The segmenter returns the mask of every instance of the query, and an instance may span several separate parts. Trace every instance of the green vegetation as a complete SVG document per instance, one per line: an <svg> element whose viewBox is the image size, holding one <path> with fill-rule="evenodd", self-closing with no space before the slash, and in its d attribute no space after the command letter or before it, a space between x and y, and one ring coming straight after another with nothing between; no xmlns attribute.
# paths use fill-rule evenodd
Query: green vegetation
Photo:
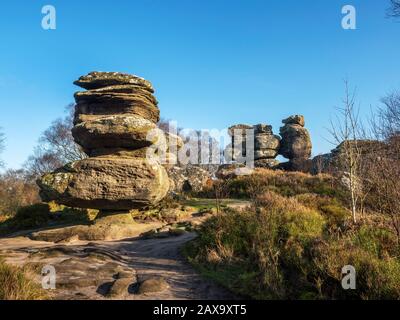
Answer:
<svg viewBox="0 0 400 320"><path fill-rule="evenodd" d="M371 212L358 224L352 223L351 212L347 209L342 192L328 176L315 176L299 173L270 172L263 170L255 175L233 179L229 184L234 193L252 198L253 206L240 211L226 208L220 213L208 219L199 231L199 237L184 248L184 253L190 262L204 275L214 280L238 294L255 299L400 299L400 252L396 235L391 231L390 222ZM357 290L344 290L341 285L342 276L341 272L344 265L353 265L357 273ZM250 194L250 190L261 190L256 194Z"/></svg>
<svg viewBox="0 0 400 320"><path fill-rule="evenodd" d="M30 267L26 266L21 268L7 264L4 261L0 260L0 300L41 300L49 298L42 288L32 280L33 275L33 271Z"/></svg>
<svg viewBox="0 0 400 320"><path fill-rule="evenodd" d="M89 223L97 213L97 210L75 209L52 203L38 203L30 206L21 207L14 216L8 218L0 222L0 235L8 234L14 232L24 230L35 229L45 227L54 226L77 223Z"/></svg>

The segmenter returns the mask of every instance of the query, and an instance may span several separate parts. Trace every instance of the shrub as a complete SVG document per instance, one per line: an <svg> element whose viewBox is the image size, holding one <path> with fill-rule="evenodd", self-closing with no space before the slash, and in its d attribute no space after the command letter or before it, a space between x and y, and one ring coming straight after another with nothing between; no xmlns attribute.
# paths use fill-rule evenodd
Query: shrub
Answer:
<svg viewBox="0 0 400 320"><path fill-rule="evenodd" d="M190 261L205 275L212 278L233 291L244 296L257 299L396 299L400 298L400 270L399 249L396 243L396 237L386 229L377 225L373 220L365 220L365 226L354 225L350 228L344 228L341 233L332 233L331 229L346 223L349 213L338 200L325 195L304 194L289 198L267 190L256 198L257 206L245 211L226 210L208 219L199 231L199 237L185 248L185 253ZM342 269L346 264L356 267L357 277L357 290L345 290L341 287Z"/></svg>

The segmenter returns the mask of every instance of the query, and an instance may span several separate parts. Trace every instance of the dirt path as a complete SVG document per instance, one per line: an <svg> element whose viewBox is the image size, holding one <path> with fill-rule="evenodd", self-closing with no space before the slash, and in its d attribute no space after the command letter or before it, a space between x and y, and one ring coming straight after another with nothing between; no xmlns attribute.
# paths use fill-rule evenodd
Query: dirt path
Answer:
<svg viewBox="0 0 400 320"><path fill-rule="evenodd" d="M14 234L12 237L0 239L0 254L9 264L22 265L30 264L35 271L36 280L40 283L42 279L41 272L43 266L48 265L54 266L56 273L56 289L50 292L55 299L127 299L131 300L152 299L236 299L231 293L212 282L201 277L184 259L180 253L181 246L196 237L196 232L185 232L179 235L162 230L169 230L167 225L161 228L158 224L145 224L137 224L137 234L147 231L153 226L158 233L155 238L146 239L142 237L138 237L130 239L106 241L90 241L72 240L68 243L58 243L32 240L27 236L27 232ZM185 221L194 226L201 224L209 217L210 213L200 214L196 211ZM194 207L213 206L214 199L196 199L190 204ZM249 205L249 201L233 200L226 200L225 204L240 209ZM60 232L60 230L55 229L48 232Z"/></svg>
<svg viewBox="0 0 400 320"><path fill-rule="evenodd" d="M178 299L231 299L235 297L224 289L198 275L194 269L186 262L180 254L180 249L182 245L196 237L196 233L186 233L179 236L172 236L160 239L136 239L116 241L77 242L66 245L59 245L47 242L33 241L25 237L0 239L1 254L5 257L7 262L20 265L28 262L39 266L38 271L44 265L49 264L55 267L57 274L57 289L52 291L55 299ZM167 283L167 287L157 292L149 292L141 294L135 293L135 282L140 283L147 279L163 277ZM129 286L113 297L106 296L109 289L121 270L132 274L132 280Z"/></svg>

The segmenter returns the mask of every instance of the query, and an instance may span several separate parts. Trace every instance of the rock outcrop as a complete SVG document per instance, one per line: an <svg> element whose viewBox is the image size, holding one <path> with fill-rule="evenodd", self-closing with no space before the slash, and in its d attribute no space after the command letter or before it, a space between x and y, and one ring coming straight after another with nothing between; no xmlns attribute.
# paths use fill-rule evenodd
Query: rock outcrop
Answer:
<svg viewBox="0 0 400 320"><path fill-rule="evenodd" d="M280 128L280 136L273 134L272 126L265 124L258 124L253 126L242 124L234 125L228 129L228 133L232 138L232 142L225 148L225 158L228 163L243 163L249 160L248 156L250 151L254 153L254 167L274 168L288 170L308 170L307 168L311 166L310 156L312 147L310 135L305 126L304 116L300 115L293 115L282 121L284 126ZM285 163L280 163L276 158L279 154L288 159L290 161ZM220 168L223 176L222 172L227 168ZM248 137L250 133L254 140ZM249 141L253 142L249 147Z"/></svg>
<svg viewBox="0 0 400 320"><path fill-rule="evenodd" d="M308 131L304 126L305 124L304 117L300 115L295 115L281 121L285 125L280 128L281 142L279 152L284 157L289 159L289 166L287 167L292 167L293 170L299 170L303 163L307 162L311 155L312 145L310 135Z"/></svg>
<svg viewBox="0 0 400 320"><path fill-rule="evenodd" d="M187 165L183 167L174 166L167 169L168 174L170 181L170 191L174 193L187 192L199 192L203 190L211 179L211 174L206 170L197 165Z"/></svg>
<svg viewBox="0 0 400 320"><path fill-rule="evenodd" d="M157 101L152 94L154 90L150 82L137 76L113 72L92 72L73 83L89 91L79 92L75 94L76 105L74 123L72 133L75 140L89 156L89 158L71 163L49 174L44 175L38 182L41 197L45 201L54 200L58 203L73 207L89 208L105 210L127 210L146 207L156 204L166 195L169 189L169 180L165 169L161 164L155 152L151 146L158 141L163 133L158 129L156 124L159 120L159 110L157 106Z"/></svg>
<svg viewBox="0 0 400 320"><path fill-rule="evenodd" d="M232 141L225 150L225 154L228 161L229 158L235 161L243 160L243 158L249 155L248 152L253 152L254 163L256 167L272 167L277 165L280 161L275 160L279 150L280 144L280 137L272 133L272 126L264 124L259 124L252 126L241 124L232 126L228 129L228 133L232 137ZM248 134L253 135L248 141ZM247 145L250 140L253 145Z"/></svg>
<svg viewBox="0 0 400 320"><path fill-rule="evenodd" d="M275 158L278 153L280 145L280 137L273 134L272 126L263 124L259 124L254 126L254 158L256 167L272 167L276 166L279 162Z"/></svg>

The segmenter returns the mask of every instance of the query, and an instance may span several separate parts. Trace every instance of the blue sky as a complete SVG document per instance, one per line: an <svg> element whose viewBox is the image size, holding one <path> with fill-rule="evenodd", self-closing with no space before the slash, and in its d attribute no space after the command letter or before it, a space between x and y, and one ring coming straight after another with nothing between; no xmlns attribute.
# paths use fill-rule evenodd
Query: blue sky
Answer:
<svg viewBox="0 0 400 320"><path fill-rule="evenodd" d="M63 115L65 106L73 101L73 93L79 89L71 83L81 75L96 70L134 73L151 81L155 87L161 113L164 118L177 120L180 126L199 129L222 129L236 123L270 123L278 133L281 119L293 114L304 114L314 145L313 154L329 151L332 147L324 138L330 137L326 129L335 107L340 104L344 89L343 80L346 76L358 89L358 97L364 114L378 105L380 97L395 89L400 89L400 40L400 23L385 18L386 0L197 0L161 0L69 1L3 0L0 12L0 124L7 138L6 149L2 155L8 167L18 168L32 152L41 132L47 128L54 119ZM357 12L357 30L342 30L341 25L341 7L347 4L355 5ZM57 30L46 30L41 29L41 7L48 4L54 5L57 11Z"/></svg>

